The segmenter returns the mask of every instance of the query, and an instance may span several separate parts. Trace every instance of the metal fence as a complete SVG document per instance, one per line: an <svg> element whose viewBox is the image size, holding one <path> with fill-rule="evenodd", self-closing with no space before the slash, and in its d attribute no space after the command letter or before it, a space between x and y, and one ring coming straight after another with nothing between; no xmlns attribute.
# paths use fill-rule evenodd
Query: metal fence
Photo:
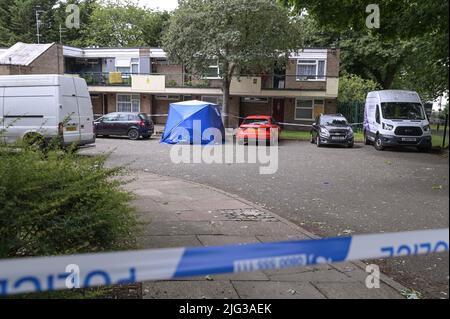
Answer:
<svg viewBox="0 0 450 319"><path fill-rule="evenodd" d="M442 148L448 148L449 146L449 129L448 114L444 117L446 118L441 118L437 121L435 121L431 124L431 128L433 137L433 144L436 148L438 146Z"/></svg>
<svg viewBox="0 0 450 319"><path fill-rule="evenodd" d="M363 127L364 115L364 111L365 103L363 102L344 102L346 103L339 102L338 105L337 112L343 115L347 118L348 122L354 124L353 127L355 131L362 131Z"/></svg>

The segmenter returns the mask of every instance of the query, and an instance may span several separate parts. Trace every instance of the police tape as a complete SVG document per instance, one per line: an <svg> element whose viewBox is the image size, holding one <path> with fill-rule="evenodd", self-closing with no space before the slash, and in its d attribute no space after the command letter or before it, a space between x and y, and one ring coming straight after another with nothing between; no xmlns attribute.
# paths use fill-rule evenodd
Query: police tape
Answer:
<svg viewBox="0 0 450 319"><path fill-rule="evenodd" d="M167 280L195 276L200 276L268 270L345 262L366 259L389 258L403 256L413 256L425 254L448 252L449 240L449 229L439 229L385 234L361 235L325 239L225 246L217 247L181 248L92 254L53 257L21 258L0 261L0 295L49 291L71 288L83 288L106 285L132 283L156 280Z"/></svg>

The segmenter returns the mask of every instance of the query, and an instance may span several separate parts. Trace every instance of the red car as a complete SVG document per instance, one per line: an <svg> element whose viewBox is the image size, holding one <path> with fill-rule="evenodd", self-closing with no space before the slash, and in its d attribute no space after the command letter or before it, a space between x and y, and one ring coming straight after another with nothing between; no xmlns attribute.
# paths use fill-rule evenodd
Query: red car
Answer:
<svg viewBox="0 0 450 319"><path fill-rule="evenodd" d="M271 116L250 116L246 117L240 126L236 137L238 144L244 144L250 141L256 141L259 139L261 139L272 144L278 138L281 131L281 127L277 123Z"/></svg>

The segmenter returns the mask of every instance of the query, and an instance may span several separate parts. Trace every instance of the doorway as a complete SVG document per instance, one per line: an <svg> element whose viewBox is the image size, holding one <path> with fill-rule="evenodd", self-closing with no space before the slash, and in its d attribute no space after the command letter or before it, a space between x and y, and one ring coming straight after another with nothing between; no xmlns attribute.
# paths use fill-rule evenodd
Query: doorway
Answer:
<svg viewBox="0 0 450 319"><path fill-rule="evenodd" d="M273 99L272 110L272 116L276 121L280 123L284 122L284 107L285 103L284 99Z"/></svg>

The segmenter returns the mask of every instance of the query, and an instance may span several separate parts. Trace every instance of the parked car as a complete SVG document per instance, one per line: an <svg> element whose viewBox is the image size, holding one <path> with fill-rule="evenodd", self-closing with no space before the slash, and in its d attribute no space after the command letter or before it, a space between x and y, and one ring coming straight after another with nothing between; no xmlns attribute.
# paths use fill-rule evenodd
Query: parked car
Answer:
<svg viewBox="0 0 450 319"><path fill-rule="evenodd" d="M332 115L325 115L321 114L323 115L318 116L312 126L311 135L311 143L315 143L319 147L326 145L343 145L352 148L354 145L354 133L346 118L342 114Z"/></svg>
<svg viewBox="0 0 450 319"><path fill-rule="evenodd" d="M366 146L373 143L376 150L382 150L386 147L397 147L412 146L416 147L420 150L427 151L432 148L432 138L430 124L423 105L417 92L399 90L369 91L366 101L364 120L364 134Z"/></svg>
<svg viewBox="0 0 450 319"><path fill-rule="evenodd" d="M0 76L0 139L7 143L12 143L22 140L28 143L42 145L51 140L58 139L63 146L74 144L81 145L95 143L95 138L93 124L94 120L93 109L87 85L84 79L69 76L53 75L19 75L15 76Z"/></svg>
<svg viewBox="0 0 450 319"><path fill-rule="evenodd" d="M137 140L142 137L144 139L149 139L154 132L154 124L146 113L135 113L117 112L108 114L98 119L94 123L96 136L108 136L112 135L117 136L128 136L132 140Z"/></svg>
<svg viewBox="0 0 450 319"><path fill-rule="evenodd" d="M270 116L250 116L245 118L239 128L236 138L239 144L244 144L250 141L256 142L259 140L263 140L267 143L275 144L273 143L278 140L281 132L281 128L274 119Z"/></svg>

